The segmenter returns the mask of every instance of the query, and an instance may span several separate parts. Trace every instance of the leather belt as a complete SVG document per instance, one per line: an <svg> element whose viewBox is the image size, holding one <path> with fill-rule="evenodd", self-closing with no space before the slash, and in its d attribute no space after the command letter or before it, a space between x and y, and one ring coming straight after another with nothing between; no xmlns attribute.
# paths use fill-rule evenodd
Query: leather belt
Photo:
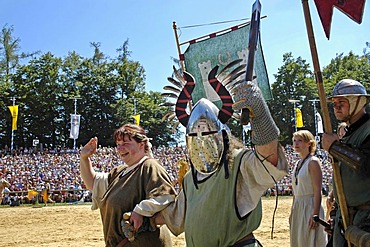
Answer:
<svg viewBox="0 0 370 247"><path fill-rule="evenodd" d="M353 207L358 210L370 210L370 205L362 205L358 206Z"/></svg>
<svg viewBox="0 0 370 247"><path fill-rule="evenodd" d="M237 241L234 245L230 246L231 247L241 247L246 245L251 244L256 242L256 238L255 240L253 233L251 233L249 234L243 238Z"/></svg>

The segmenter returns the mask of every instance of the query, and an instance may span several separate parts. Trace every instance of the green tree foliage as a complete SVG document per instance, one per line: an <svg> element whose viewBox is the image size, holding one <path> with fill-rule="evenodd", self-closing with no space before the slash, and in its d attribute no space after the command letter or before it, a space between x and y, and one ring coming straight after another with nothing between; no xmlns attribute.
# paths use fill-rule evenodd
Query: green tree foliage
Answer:
<svg viewBox="0 0 370 247"><path fill-rule="evenodd" d="M346 78L350 78L358 81L362 83L366 87L364 88L369 88L370 84L369 78L370 72L370 63L369 65L366 55L362 56L356 55L352 52L347 55L343 55L343 53L338 54L336 57L331 60L330 64L325 67L324 68L322 73L323 75L325 90L331 94L332 90L337 82L341 80Z"/></svg>
<svg viewBox="0 0 370 247"><path fill-rule="evenodd" d="M287 53L283 55L283 65L278 69L278 73L274 75L276 80L272 85L272 91L274 99L268 103L273 116L281 132L280 138L284 145L291 143L291 137L294 131L294 115L293 104L289 102L290 99L301 100L295 105L301 109L303 118L304 126L302 129L307 129L316 134L313 102L309 100L318 100L318 91L314 76L307 62L300 57L294 59L291 53ZM365 88L370 88L369 80L370 76L370 65L365 55L361 56L356 55L351 52L347 55L339 54L331 60L330 64L324 67L322 71L325 92L327 96L331 95L333 88L337 82L343 79L348 78L354 79L364 84ZM335 118L331 104L329 104L329 115L333 131L335 132L338 122ZM322 115L320 103L317 103L316 110Z"/></svg>
<svg viewBox="0 0 370 247"><path fill-rule="evenodd" d="M363 53L366 58L368 59L368 63L370 63L370 42L366 42L365 45L366 45L364 49L363 48Z"/></svg>
<svg viewBox="0 0 370 247"><path fill-rule="evenodd" d="M12 34L14 30L13 26L9 27L7 25L2 28L2 30L0 36L1 41L0 44L0 64L1 72L2 74L9 75L12 69L13 69L19 64L19 60L20 56L18 52L20 48L20 39L18 38L13 38Z"/></svg>
<svg viewBox="0 0 370 247"><path fill-rule="evenodd" d="M284 144L291 143L291 139L292 135L295 130L294 122L294 105L288 101L290 100L300 100L296 107L300 108L303 116L304 128L309 130L313 133L315 133L313 106L309 100L317 98L316 85L314 81L312 72L309 69L309 65L305 60L300 57L294 59L291 53L287 53L283 55L283 65L278 69L278 73L274 75L276 80L272 85L272 92L274 99L268 102L271 111L275 121L281 132L280 138Z"/></svg>
<svg viewBox="0 0 370 247"><path fill-rule="evenodd" d="M97 136L101 146L114 146L112 135L115 129L125 123L133 122L132 116L135 112L141 116L141 125L148 131L147 135L153 138L152 145L171 145L177 142L178 135L172 133L174 123L162 122L162 118L167 109L159 105L165 101L158 92L145 92L145 71L139 62L130 60L130 53L127 40L117 51L117 58L110 59L100 51L100 43L94 42L90 43L94 50L93 56L85 59L75 52L71 52L64 58L55 57L51 52L32 59L26 64L17 66L15 73L10 73L8 85L3 79L0 85L0 92L18 96L16 104L19 105L18 126L15 137L15 147L31 147L33 139L37 139L46 147L73 147L73 140L69 138L70 126L70 114L76 113L81 115L80 133L76 143L77 147L86 143L92 136ZM11 128L11 117L5 100L0 100L4 117L0 122L0 147L10 146ZM135 109L133 99L136 99Z"/></svg>
<svg viewBox="0 0 370 247"><path fill-rule="evenodd" d="M0 36L0 115L5 117L0 118L0 148L10 144L11 132L11 116L7 106L11 104L10 97L17 97L16 104L19 105L18 126L15 137L15 147L31 147L33 139L38 138L44 146L61 147L73 147L73 140L69 138L70 126L70 114L76 113L81 115L80 133L76 141L77 146L84 145L91 137L98 136L101 146L114 146L112 135L115 129L125 123L134 122L132 115L140 114L140 124L147 130L147 134L152 140L153 145L174 145L181 141L179 127L174 128L176 121L162 121L163 116L169 111L168 107L162 105L166 100L157 92L145 92L145 71L139 62L131 60L127 39L117 50L117 57L111 59L101 51L99 42L90 42L93 52L91 58L85 58L73 51L63 58L57 57L50 52L35 56L26 63L21 65L18 59L28 57L25 53L19 54L20 40L12 37L13 28L5 26ZM297 105L302 110L304 128L315 134L314 106L310 100L318 99L317 88L313 74L308 63L300 57L296 58L289 52L283 56L283 64L275 75L275 81L272 85L273 100L268 103L272 114L281 132L280 138L283 144L291 143L291 137L294 130L294 109L290 99L301 100ZM359 81L369 88L370 66L367 53L360 57L351 52L347 55L339 54L322 71L326 93L329 96L335 84L343 78L351 78ZM242 130L235 118L227 122L236 137L242 138ZM337 124L330 108L333 130ZM320 104L316 104L317 110L321 114Z"/></svg>
<svg viewBox="0 0 370 247"><path fill-rule="evenodd" d="M62 59L54 57L51 53L46 53L38 59L32 59L28 65L20 66L12 79L13 83L12 94L21 97L18 101L19 108L18 119L18 126L16 143L20 146L31 146L32 140L38 138L41 143L48 143L54 146L60 141L60 136L58 132L57 120L64 111L61 98L62 92L62 85L59 74L62 64Z"/></svg>
<svg viewBox="0 0 370 247"><path fill-rule="evenodd" d="M350 51L348 55L339 54L331 60L330 64L323 68L323 72L322 72L324 83L325 90L327 95L331 95L334 87L336 83L343 79L348 78L356 80L363 84L369 93L370 83L370 65L367 58L366 54L361 56L357 55ZM329 111L333 132L337 129L338 124L339 124L334 115L332 106L329 101Z"/></svg>
<svg viewBox="0 0 370 247"><path fill-rule="evenodd" d="M103 59L104 61L104 55L101 51L100 49L101 43L99 42L91 42L90 45L92 47L94 47L94 55L92 59L94 64L99 64Z"/></svg>
<svg viewBox="0 0 370 247"><path fill-rule="evenodd" d="M9 121L11 124L11 118L10 113L7 106L11 101L10 97L16 97L10 93L12 84L10 78L15 70L19 64L20 60L26 58L31 57L39 52L25 53L20 53L20 39L13 36L14 28L11 26L5 25L2 29L0 35L0 100L0 115L5 117L0 118L0 138L7 139L6 133L9 129L11 132L11 127L7 128Z"/></svg>
<svg viewBox="0 0 370 247"><path fill-rule="evenodd" d="M15 38L12 34L14 30L13 26L8 27L6 24L2 29L0 36L0 75L4 75L9 76L12 71L18 66L21 59L31 57L39 52L25 53L19 53L20 49L20 38Z"/></svg>
<svg viewBox="0 0 370 247"><path fill-rule="evenodd" d="M174 145L180 141L180 135L179 131L173 131L173 123L166 120L162 121L162 118L168 110L167 107L161 106L161 102L162 103L166 102L159 92L154 92L150 91L149 93L144 91L140 92L136 92L131 95L133 97L126 100L122 100L118 101L117 108L119 119L132 119L128 122L134 122L132 117L135 113L140 115L140 125L144 127L147 131L148 137L152 138L152 144L155 146L161 146Z"/></svg>

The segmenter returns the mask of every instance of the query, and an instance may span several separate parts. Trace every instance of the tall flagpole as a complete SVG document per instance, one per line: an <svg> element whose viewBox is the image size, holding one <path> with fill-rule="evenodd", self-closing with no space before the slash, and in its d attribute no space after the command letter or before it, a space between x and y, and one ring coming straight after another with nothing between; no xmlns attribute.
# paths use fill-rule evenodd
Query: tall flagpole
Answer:
<svg viewBox="0 0 370 247"><path fill-rule="evenodd" d="M133 97L134 109L134 115L136 115L136 101L135 97Z"/></svg>
<svg viewBox="0 0 370 247"><path fill-rule="evenodd" d="M173 29L174 31L176 44L179 57L180 64L182 71L186 71L185 70L184 60L180 57L182 56L180 45L180 44L177 31L177 26L175 20L173 23Z"/></svg>
<svg viewBox="0 0 370 247"><path fill-rule="evenodd" d="M305 20L307 33L313 62L314 71L318 89L318 91L323 117L325 132L332 135L332 129L326 99L325 91L323 85L323 81L319 63L318 57L314 35L313 30L309 7L308 0L302 0L303 9ZM332 165L334 178L335 182L336 191L343 221L344 230L348 228L349 218L348 209L343 190L343 185L339 167L337 162L333 161ZM350 242L347 240L349 246L351 246Z"/></svg>
<svg viewBox="0 0 370 247"><path fill-rule="evenodd" d="M308 100L313 103L314 110L314 114L315 118L314 117L315 123L315 136L318 136L318 124L316 115L317 111L316 106L316 102L320 101L316 99L312 99L314 100Z"/></svg>
<svg viewBox="0 0 370 247"><path fill-rule="evenodd" d="M184 63L183 54L181 53L181 49L178 35L177 30L177 26L175 20L173 23L173 29L174 31L176 44L179 58L181 69L184 73L185 69L185 65ZM188 103L189 111L193 110L192 109L192 103L190 100Z"/></svg>
<svg viewBox="0 0 370 247"><path fill-rule="evenodd" d="M288 101L291 103L293 103L293 107L294 119L294 129L296 133L297 131L297 118L296 107L296 103L300 102L300 100L296 100L292 99Z"/></svg>

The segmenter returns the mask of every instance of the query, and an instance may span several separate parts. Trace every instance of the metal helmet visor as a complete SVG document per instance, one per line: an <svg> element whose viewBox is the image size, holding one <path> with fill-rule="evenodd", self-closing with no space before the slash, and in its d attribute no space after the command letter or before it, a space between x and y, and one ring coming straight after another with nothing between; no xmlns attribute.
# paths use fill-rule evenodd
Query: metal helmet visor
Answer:
<svg viewBox="0 0 370 247"><path fill-rule="evenodd" d="M213 103L206 99L200 99L194 107L189 117L189 121L186 130L186 141L190 160L197 171L203 174L210 174L216 171L220 164L222 155L224 148L222 130L225 126L218 120L218 108Z"/></svg>

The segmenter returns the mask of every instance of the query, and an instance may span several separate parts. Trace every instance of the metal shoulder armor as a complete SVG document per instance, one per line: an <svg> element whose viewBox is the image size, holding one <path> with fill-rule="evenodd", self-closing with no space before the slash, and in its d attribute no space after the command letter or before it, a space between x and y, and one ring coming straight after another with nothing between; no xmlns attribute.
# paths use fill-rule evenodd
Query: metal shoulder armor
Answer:
<svg viewBox="0 0 370 247"><path fill-rule="evenodd" d="M329 152L331 155L342 163L348 166L357 172L359 172L361 167L361 163L363 158L363 154L358 150L338 141L335 141L331 146L329 150Z"/></svg>

